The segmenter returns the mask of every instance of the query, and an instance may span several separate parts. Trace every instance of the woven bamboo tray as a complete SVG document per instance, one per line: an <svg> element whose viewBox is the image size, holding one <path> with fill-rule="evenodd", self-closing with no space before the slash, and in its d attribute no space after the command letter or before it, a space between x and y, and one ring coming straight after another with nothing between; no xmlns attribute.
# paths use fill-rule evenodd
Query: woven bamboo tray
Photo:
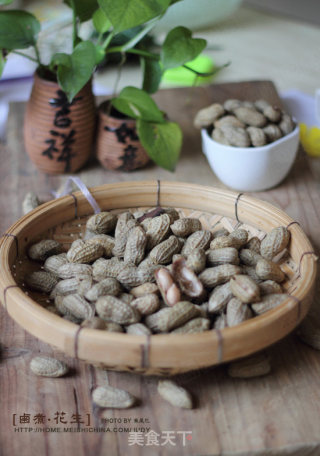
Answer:
<svg viewBox="0 0 320 456"><path fill-rule="evenodd" d="M1 275L0 280L0 299L10 316L27 331L42 340L57 347L68 355L108 369L123 370L154 375L172 375L218 364L245 356L262 349L283 338L299 324L306 314L311 303L316 274L316 257L309 241L298 223L283 212L270 204L243 194L204 186L173 182L146 181L104 185L89 189L102 210L110 210L116 213L129 209L150 208L158 205L176 207L182 216L198 217L205 229L217 230L224 226L231 231L240 226L262 239L266 232L277 226L287 226L291 233L291 240L287 255L281 261L281 266L287 277L284 287L291 296L277 308L234 327L188 335L164 335L140 336L82 328L44 309L49 303L47 296L26 291L22 280L26 272L39 269L39 265L26 258L26 247L43 238L54 238L68 248L71 242L82 235L87 218L92 214L92 209L83 195L79 192L46 203L20 219L5 233L0 242Z"/></svg>

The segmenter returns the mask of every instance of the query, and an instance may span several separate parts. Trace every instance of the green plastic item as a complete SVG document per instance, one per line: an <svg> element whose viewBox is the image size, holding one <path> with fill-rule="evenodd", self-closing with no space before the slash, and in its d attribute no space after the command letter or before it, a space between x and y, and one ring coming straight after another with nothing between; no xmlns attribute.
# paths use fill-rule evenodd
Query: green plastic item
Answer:
<svg viewBox="0 0 320 456"><path fill-rule="evenodd" d="M165 71L163 77L163 82L172 84L176 84L182 86L191 86L205 84L212 82L213 76L208 76L204 77L198 76L194 73L188 70L182 66L176 68L170 69ZM193 60L185 64L189 67L199 72L205 73L209 73L213 71L215 66L214 61L209 57L204 55L200 55Z"/></svg>

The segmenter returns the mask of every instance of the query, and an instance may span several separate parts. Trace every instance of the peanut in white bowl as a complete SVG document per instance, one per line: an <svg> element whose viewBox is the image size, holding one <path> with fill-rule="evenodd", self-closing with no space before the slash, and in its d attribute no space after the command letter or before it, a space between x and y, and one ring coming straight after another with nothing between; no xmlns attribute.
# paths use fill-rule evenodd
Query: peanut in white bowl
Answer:
<svg viewBox="0 0 320 456"><path fill-rule="evenodd" d="M269 189L279 184L288 174L295 160L299 143L299 127L297 123L295 129L285 136L269 144L259 147L238 147L230 146L219 143L211 138L207 130L203 128L201 131L202 139L202 148L211 168L220 180L229 187L236 190L247 191L260 191Z"/></svg>

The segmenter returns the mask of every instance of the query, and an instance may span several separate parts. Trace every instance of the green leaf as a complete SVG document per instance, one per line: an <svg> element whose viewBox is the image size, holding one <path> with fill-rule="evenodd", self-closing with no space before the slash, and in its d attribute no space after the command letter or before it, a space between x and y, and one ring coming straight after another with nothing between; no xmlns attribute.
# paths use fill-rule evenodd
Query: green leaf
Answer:
<svg viewBox="0 0 320 456"><path fill-rule="evenodd" d="M150 96L144 90L129 86L124 88L117 97L112 100L112 104L117 110L126 115L132 118L136 119L140 119L152 122L164 122L163 113L159 109L156 104Z"/></svg>
<svg viewBox="0 0 320 456"><path fill-rule="evenodd" d="M18 49L23 49L35 45L40 28L40 24L36 17L30 13L24 11L12 10L0 11L0 48L9 50Z"/></svg>
<svg viewBox="0 0 320 456"><path fill-rule="evenodd" d="M84 22L92 18L93 13L97 10L98 6L98 4L97 0L63 0L64 3L68 5L72 10L74 4L74 8L76 15L80 20L80 22Z"/></svg>
<svg viewBox="0 0 320 456"><path fill-rule="evenodd" d="M175 169L179 157L182 144L182 132L178 124L171 122L167 122L159 124L155 123L146 122L142 120L138 120L137 125L137 130L139 138L142 144L149 156L155 163L163 168L173 172Z"/></svg>
<svg viewBox="0 0 320 456"><path fill-rule="evenodd" d="M70 64L70 55L63 53L57 53L53 55L51 62L51 66L55 66L60 65L69 66Z"/></svg>
<svg viewBox="0 0 320 456"><path fill-rule="evenodd" d="M129 29L142 24L159 15L165 12L170 3L170 0L98 0L100 6L110 21L116 33Z"/></svg>
<svg viewBox="0 0 320 456"><path fill-rule="evenodd" d="M89 80L93 72L96 62L96 52L95 47L91 41L85 41L78 44L71 55L64 54L60 53L55 55L56 60L58 64L58 82L60 86L67 95L70 103L74 97L84 86Z"/></svg>
<svg viewBox="0 0 320 456"><path fill-rule="evenodd" d="M141 58L141 63L143 74L143 82L142 89L151 94L156 92L158 89L161 81L162 75L162 69L160 63L156 60L145 58Z"/></svg>
<svg viewBox="0 0 320 456"><path fill-rule="evenodd" d="M111 23L108 18L105 14L103 10L100 8L94 12L92 19L93 19L93 24L96 30L100 33L106 33L111 27Z"/></svg>
<svg viewBox="0 0 320 456"><path fill-rule="evenodd" d="M96 65L97 65L103 61L105 57L105 51L103 47L99 45L95 45L95 61Z"/></svg>
<svg viewBox="0 0 320 456"><path fill-rule="evenodd" d="M0 0L0 4L1 6L4 5L8 5L8 4L12 3L13 0Z"/></svg>
<svg viewBox="0 0 320 456"><path fill-rule="evenodd" d="M206 40L197 38L192 38L192 34L190 30L180 25L169 32L163 44L161 55L161 59L164 69L174 68L182 65L194 59L200 54L207 44Z"/></svg>

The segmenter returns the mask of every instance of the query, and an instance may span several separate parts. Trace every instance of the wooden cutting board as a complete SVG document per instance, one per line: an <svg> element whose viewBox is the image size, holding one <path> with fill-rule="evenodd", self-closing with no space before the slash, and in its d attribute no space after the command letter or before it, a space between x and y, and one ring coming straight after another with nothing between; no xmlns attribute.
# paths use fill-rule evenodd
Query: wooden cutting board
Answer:
<svg viewBox="0 0 320 456"><path fill-rule="evenodd" d="M29 361L36 352L63 358L62 354L31 336L12 321L1 307L1 353L0 374L2 379L0 425L1 454L30 456L34 454L53 456L64 453L73 456L97 455L162 456L226 455L233 456L318 456L320 452L320 399L319 388L320 354L291 335L268 350L271 357L272 373L265 377L248 380L230 379L224 366L179 377L178 381L196 397L196 408L192 411L173 408L158 397L156 379L142 377L126 373L108 373L69 358L65 360L75 369L73 375L63 379L34 378L29 372ZM274 104L279 104L279 99L273 84L268 81L252 81L239 83L220 84L203 87L163 90L154 96L171 119L180 122L184 133L184 146L176 172L172 174L154 166L130 173L105 172L94 160L78 174L88 186L121 181L159 179L185 181L201 184L224 187L214 175L201 151L200 132L193 127L193 118L197 111L215 101L221 102L228 98L255 99L264 98ZM53 417L56 412L65 412L64 421L70 422L72 414L79 413L84 419L89 412L92 426L101 427L97 411L91 404L90 393L93 386L108 382L114 386L126 389L141 399L139 406L129 410L108 410L106 416L111 419L135 419L148 420L147 426L160 434L167 429L174 432L178 444L155 447L128 446L128 434L115 432L103 433L76 433L14 432L13 413L17 418L30 413L31 425L21 423L20 427L33 427L33 416L40 413L51 419L51 426L63 429L64 425L60 423L56 426ZM13 103L10 109L6 145L0 144L0 232L4 231L21 216L21 203L27 191L34 190L43 199L51 197L50 191L59 187L64 180L64 176L49 177L38 172L25 154L22 138L24 103ZM318 161L300 153L288 178L277 188L254 195L280 207L301 224L313 243L316 251L320 252L320 171ZM192 438L184 448L176 432L192 430ZM129 427L121 422L117 427ZM319 282L316 295L320 290Z"/></svg>

